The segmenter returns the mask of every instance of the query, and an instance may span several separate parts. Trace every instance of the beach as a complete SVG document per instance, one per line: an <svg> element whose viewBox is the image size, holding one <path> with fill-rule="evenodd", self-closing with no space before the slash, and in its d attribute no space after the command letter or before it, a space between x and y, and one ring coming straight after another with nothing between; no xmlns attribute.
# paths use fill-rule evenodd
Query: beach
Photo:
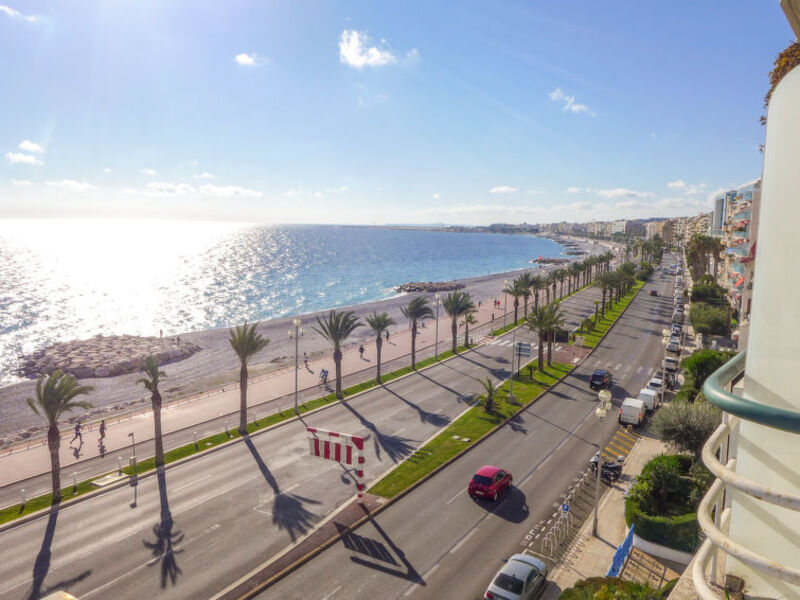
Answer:
<svg viewBox="0 0 800 600"><path fill-rule="evenodd" d="M165 402L190 396L211 389L238 382L240 362L228 343L229 330L225 328L181 333L181 340L196 344L203 349L185 360L164 365L162 369L166 374L161 387ZM149 406L149 398L143 386L137 383L142 373L130 373L113 377L80 379L81 383L95 388L85 399L92 403L94 410L107 417ZM294 315L257 323L257 331L270 341L267 347L252 359L249 365L250 377L254 378L280 370L294 367L294 341L288 338ZM0 439L24 432L31 436L38 435L43 427L42 419L31 411L24 399L34 395L35 380L25 380L0 389ZM495 311L498 318L503 312L492 308L492 299L503 301L502 289L504 280L517 276L523 270L518 270L458 280L482 307L477 320L484 324ZM433 294L399 294L382 300L343 307L336 310L351 310L361 319L374 312L387 312L397 324L389 329L391 333L408 331L408 324L401 311L415 295L424 295L433 300ZM317 318L328 311L300 315L304 334L299 343L300 363L304 353L312 360L331 354L329 344L313 329ZM348 341L345 350L375 340L367 325L359 328ZM592 255L608 250L607 245L593 244L586 239L574 238ZM530 270L543 273L559 266L554 264L542 269L532 264ZM440 331L440 339L446 344L449 339L449 331ZM513 310L510 298L507 310ZM446 315L440 308L440 318ZM328 370L333 371L332 359Z"/></svg>

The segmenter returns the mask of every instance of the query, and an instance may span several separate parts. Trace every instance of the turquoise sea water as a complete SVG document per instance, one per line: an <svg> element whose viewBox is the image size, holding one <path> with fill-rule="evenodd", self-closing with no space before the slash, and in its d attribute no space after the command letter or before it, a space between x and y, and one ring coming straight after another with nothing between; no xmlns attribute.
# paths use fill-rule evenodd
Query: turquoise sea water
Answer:
<svg viewBox="0 0 800 600"><path fill-rule="evenodd" d="M395 295L395 286L408 281L441 281L525 268L535 256L559 256L562 247L550 240L520 235L452 233L360 227L307 226L261 226L221 223L128 221L0 220L0 382L12 382L19 356L55 341L82 338L98 334L168 335L188 331L225 327L247 320L261 320L370 301Z"/></svg>

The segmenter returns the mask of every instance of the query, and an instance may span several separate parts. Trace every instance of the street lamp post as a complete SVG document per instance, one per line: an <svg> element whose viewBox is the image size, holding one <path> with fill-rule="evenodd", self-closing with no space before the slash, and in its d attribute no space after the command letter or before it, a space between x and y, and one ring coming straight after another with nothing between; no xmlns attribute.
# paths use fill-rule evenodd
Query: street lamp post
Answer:
<svg viewBox="0 0 800 600"><path fill-rule="evenodd" d="M131 449L132 456L134 475L138 474L137 473L137 464L135 448L135 439L134 432L130 432L128 435L131 439L132 447L132 451Z"/></svg>
<svg viewBox="0 0 800 600"><path fill-rule="evenodd" d="M592 534L596 538L598 535L598 513L599 495L601 474L603 463L603 457L602 453L603 447L603 426L604 420L611 406L611 394L607 389L602 389L598 395L600 403L596 409L595 413L600 423L600 433L599 437L595 492L594 507L594 516Z"/></svg>
<svg viewBox="0 0 800 600"><path fill-rule="evenodd" d="M292 322L294 329L289 331L289 338L295 340L295 365L294 398L294 413L299 416L298 405L298 374L299 352L299 339L303 334L303 330L300 326L301 324L301 320L299 316L296 316Z"/></svg>
<svg viewBox="0 0 800 600"><path fill-rule="evenodd" d="M507 287L509 283L508 279L504 280L504 288L503 294L504 292L504 317L503 321L504 329L506 325L507 309L507 302L508 296L505 290Z"/></svg>
<svg viewBox="0 0 800 600"><path fill-rule="evenodd" d="M434 303L436 312L435 335L435 360L438 361L438 343L439 339L438 335L439 327L439 307L441 302L439 293L434 294Z"/></svg>

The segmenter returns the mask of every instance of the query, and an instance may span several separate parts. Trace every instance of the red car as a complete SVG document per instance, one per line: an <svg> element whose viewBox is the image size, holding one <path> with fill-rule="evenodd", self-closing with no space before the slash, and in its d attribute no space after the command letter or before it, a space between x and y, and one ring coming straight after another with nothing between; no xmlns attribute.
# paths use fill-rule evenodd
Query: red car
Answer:
<svg viewBox="0 0 800 600"><path fill-rule="evenodd" d="M468 489L469 496L477 497L490 498L496 501L501 493L512 485L513 478L511 473L494 466L486 465L479 469L469 482Z"/></svg>

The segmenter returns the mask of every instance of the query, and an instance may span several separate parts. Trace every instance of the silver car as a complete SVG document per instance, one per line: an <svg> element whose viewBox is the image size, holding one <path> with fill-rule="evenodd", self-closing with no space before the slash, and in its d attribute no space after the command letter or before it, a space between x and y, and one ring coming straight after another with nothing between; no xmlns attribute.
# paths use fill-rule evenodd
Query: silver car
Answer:
<svg viewBox="0 0 800 600"><path fill-rule="evenodd" d="M484 594L484 600L530 600L538 597L546 587L547 566L542 561L532 556L524 554L514 554L508 559L504 559L504 565L496 575Z"/></svg>

